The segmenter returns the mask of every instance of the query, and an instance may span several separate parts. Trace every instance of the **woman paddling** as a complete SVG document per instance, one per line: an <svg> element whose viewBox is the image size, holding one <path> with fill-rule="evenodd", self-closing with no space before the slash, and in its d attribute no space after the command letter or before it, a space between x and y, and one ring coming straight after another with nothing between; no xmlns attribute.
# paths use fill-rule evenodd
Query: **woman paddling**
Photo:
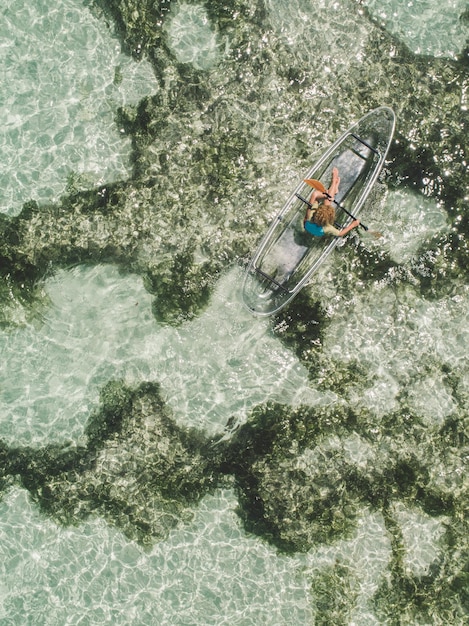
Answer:
<svg viewBox="0 0 469 626"><path fill-rule="evenodd" d="M310 199L310 205L307 209L304 220L304 229L309 233L317 237L321 237L326 234L330 234L338 237L342 237L360 224L359 220L354 220L346 227L340 230L334 226L335 214L335 209L332 203L339 187L340 179L337 167L333 168L331 184L326 194L315 189L312 193ZM320 205L319 200L323 200Z"/></svg>

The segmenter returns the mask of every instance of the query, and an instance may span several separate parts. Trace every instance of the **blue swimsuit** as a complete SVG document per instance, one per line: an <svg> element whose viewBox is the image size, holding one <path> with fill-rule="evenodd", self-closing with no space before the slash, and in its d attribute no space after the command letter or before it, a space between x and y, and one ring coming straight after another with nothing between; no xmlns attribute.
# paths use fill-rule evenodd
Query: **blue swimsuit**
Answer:
<svg viewBox="0 0 469 626"><path fill-rule="evenodd" d="M306 221L304 224L304 229L313 236L320 237L324 236L324 228L310 221Z"/></svg>

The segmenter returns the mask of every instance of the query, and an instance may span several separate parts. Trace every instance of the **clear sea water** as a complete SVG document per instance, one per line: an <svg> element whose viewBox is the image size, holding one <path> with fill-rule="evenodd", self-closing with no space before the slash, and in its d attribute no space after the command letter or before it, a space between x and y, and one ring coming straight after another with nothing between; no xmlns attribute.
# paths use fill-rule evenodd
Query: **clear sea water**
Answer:
<svg viewBox="0 0 469 626"><path fill-rule="evenodd" d="M40 286L45 302L39 321L18 310L16 324L0 333L0 439L9 446L43 446L49 443L81 442L89 415L99 407L99 392L109 380L123 379L130 384L156 380L177 421L213 435L222 432L231 417L241 424L255 406L268 401L323 407L345 402L355 407L367 406L377 417L398 409L405 390L406 408L416 411L430 428L443 423L455 409L455 399L445 383L442 366L459 364L461 396L469 396L469 288L463 284L443 301L428 302L414 289L396 292L391 285L379 283L371 290L338 290L333 275L340 265L336 258L323 270L316 293L330 318L323 348L331 367L359 358L372 373L364 394L350 390L346 399L333 391L317 391L297 355L274 335L270 321L253 317L242 307L239 290L242 270L235 265L218 280L206 311L178 327L157 323L152 312L152 299L138 274L122 274L112 265L75 266L57 271ZM370 603L391 559L391 544L380 512L363 507L354 536L290 556L245 530L237 513L237 496L229 484L204 497L194 509L192 520L175 528L165 540L143 547L97 516L71 528L52 521L39 511L26 490L14 484L0 500L0 624L90 624L296 626L317 623L312 580L340 560L352 568L357 587L347 623L360 626L381 624ZM130 176L130 142L115 122L116 109L157 92L158 84L148 60L137 62L122 51L116 35L100 11L75 0L35 1L4 0L0 12L1 133L0 210L10 216L18 215L24 202L55 203L72 188L87 189ZM414 54L453 60L462 51L468 36L468 21L459 19L468 6L463 2L371 0L362 2L381 26L403 41ZM349 19L349 1L269 0L264 3L274 32L298 55L300 38L316 32L317 20L325 19L332 32L324 61L333 74L348 65L353 50L356 63L367 36L367 23ZM386 191L375 221L383 236L374 246L382 246L397 264L408 264L426 241L451 229L450 219L438 201L403 187ZM219 37L201 1L172 5L165 27L169 49L176 63L190 64L206 74L221 72L231 44ZM394 512L403 537L405 570L416 576L424 575L442 555L441 539L448 521L398 503ZM324 442L324 447L340 447L357 465L373 462L375 451L358 437ZM347 22L348 37L336 42L333 31ZM272 152L272 179L282 157ZM314 101L314 84L307 95Z"/></svg>

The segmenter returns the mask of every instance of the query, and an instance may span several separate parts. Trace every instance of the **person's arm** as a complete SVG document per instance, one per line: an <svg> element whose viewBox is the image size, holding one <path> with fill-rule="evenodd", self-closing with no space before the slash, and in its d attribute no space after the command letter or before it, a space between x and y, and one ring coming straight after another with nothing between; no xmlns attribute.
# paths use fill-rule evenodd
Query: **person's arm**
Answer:
<svg viewBox="0 0 469 626"><path fill-rule="evenodd" d="M314 211L319 207L318 202L314 201L315 202L311 202L311 207L308 206L304 219L304 222L309 221L311 221L312 215L313 217Z"/></svg>
<svg viewBox="0 0 469 626"><path fill-rule="evenodd" d="M355 228L360 224L359 220L354 220L346 227L340 230L331 225L324 226L324 232L331 234L338 237L342 237Z"/></svg>

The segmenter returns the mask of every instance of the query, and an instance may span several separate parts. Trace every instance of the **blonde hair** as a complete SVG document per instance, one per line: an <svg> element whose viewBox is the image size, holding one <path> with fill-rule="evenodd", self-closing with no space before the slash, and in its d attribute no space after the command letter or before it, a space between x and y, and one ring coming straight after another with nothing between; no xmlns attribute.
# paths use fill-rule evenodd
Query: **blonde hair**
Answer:
<svg viewBox="0 0 469 626"><path fill-rule="evenodd" d="M314 212L313 217L313 221L319 226L324 226L333 224L335 219L335 210L333 206L329 204L321 204Z"/></svg>

